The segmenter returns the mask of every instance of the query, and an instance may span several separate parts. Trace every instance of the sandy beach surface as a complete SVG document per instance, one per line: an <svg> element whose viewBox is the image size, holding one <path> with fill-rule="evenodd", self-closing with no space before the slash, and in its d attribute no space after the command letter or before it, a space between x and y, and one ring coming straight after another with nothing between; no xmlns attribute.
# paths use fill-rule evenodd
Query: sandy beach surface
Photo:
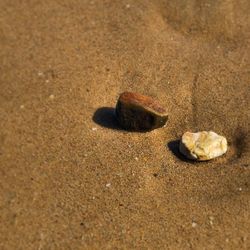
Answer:
<svg viewBox="0 0 250 250"><path fill-rule="evenodd" d="M0 0L0 249L75 249L250 249L250 130L250 16L250 0L203 0L150 0L125 1L113 0L43 0L12 1ZM168 126L146 133L129 132L121 130L112 114L118 97L124 91L132 91L155 97L169 112ZM208 162L194 163L186 160L178 152L178 140L185 131L212 130L227 137L229 144L227 155Z"/></svg>

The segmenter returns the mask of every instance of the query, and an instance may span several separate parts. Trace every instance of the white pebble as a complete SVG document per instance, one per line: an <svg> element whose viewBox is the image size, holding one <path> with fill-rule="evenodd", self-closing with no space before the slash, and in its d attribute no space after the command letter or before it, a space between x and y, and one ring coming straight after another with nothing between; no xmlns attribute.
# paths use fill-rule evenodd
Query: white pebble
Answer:
<svg viewBox="0 0 250 250"><path fill-rule="evenodd" d="M197 225L197 223L196 222L192 222L192 226L194 229Z"/></svg>
<svg viewBox="0 0 250 250"><path fill-rule="evenodd" d="M200 161L204 161L212 159L220 156L226 153L227 149L227 141L225 137L219 135L212 131L204 131L195 133L188 132L184 133L181 139L181 141L179 147L180 152L184 155L189 159Z"/></svg>
<svg viewBox="0 0 250 250"><path fill-rule="evenodd" d="M93 126L92 131L96 131L97 129L98 128L94 127Z"/></svg>
<svg viewBox="0 0 250 250"><path fill-rule="evenodd" d="M213 216L209 216L209 220L214 220L214 217Z"/></svg>
<svg viewBox="0 0 250 250"><path fill-rule="evenodd" d="M111 183L107 183L106 186L106 187L110 187L111 185Z"/></svg>
<svg viewBox="0 0 250 250"><path fill-rule="evenodd" d="M55 96L52 94L49 96L49 100L50 98L51 100L54 99Z"/></svg>
<svg viewBox="0 0 250 250"><path fill-rule="evenodd" d="M213 225L214 217L213 216L209 216L209 222L211 226Z"/></svg>

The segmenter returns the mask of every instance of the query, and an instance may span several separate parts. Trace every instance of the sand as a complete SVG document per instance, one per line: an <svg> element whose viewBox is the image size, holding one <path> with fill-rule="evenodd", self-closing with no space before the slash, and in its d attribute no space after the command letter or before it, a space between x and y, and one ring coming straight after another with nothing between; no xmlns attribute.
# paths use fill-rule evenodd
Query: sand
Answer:
<svg viewBox="0 0 250 250"><path fill-rule="evenodd" d="M116 0L91 1L75 0L14 1L1 0L0 6L0 249L213 249L250 249L250 168L249 164L250 76L250 25L249 14L250 4L249 0L206 1L184 0L173 1L157 0L120 1ZM119 94L124 91L134 91L156 98L169 111L169 120L166 127L147 133L132 133L121 130L112 114ZM217 133L226 136L230 144L228 154L215 160L196 164L185 160L178 152L178 140L184 131L213 130Z"/></svg>

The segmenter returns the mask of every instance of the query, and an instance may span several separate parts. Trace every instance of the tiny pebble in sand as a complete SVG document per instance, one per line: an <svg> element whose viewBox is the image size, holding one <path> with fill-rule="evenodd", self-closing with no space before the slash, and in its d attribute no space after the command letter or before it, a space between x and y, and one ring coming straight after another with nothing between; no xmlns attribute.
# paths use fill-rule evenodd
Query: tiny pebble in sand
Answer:
<svg viewBox="0 0 250 250"><path fill-rule="evenodd" d="M197 223L196 222L192 222L192 226L194 229L197 225Z"/></svg>

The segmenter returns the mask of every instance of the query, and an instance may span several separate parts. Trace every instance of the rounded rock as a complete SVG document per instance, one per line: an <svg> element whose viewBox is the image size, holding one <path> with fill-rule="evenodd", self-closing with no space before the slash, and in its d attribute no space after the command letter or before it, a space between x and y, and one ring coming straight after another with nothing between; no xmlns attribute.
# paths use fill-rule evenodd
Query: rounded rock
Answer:
<svg viewBox="0 0 250 250"><path fill-rule="evenodd" d="M206 161L220 156L226 153L227 149L227 142L226 138L220 135L219 135L212 131L204 131L195 133L188 132L184 133L182 137L179 145L179 149L181 153L189 159L193 160L202 161Z"/></svg>

